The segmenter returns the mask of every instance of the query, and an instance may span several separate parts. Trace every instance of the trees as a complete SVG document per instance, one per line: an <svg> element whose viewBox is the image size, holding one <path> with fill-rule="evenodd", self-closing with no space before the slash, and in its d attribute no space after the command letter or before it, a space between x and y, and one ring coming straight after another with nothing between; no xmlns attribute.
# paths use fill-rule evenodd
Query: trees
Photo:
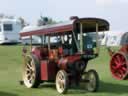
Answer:
<svg viewBox="0 0 128 96"><path fill-rule="evenodd" d="M20 20L22 28L28 25L29 25L23 17L19 17L18 19Z"/></svg>
<svg viewBox="0 0 128 96"><path fill-rule="evenodd" d="M15 18L15 16L9 15L3 14L5 13L0 13L0 19L6 18L13 19Z"/></svg>
<svg viewBox="0 0 128 96"><path fill-rule="evenodd" d="M40 16L40 17L37 22L37 26L40 26L50 24L56 24L57 22L52 19L52 18Z"/></svg>

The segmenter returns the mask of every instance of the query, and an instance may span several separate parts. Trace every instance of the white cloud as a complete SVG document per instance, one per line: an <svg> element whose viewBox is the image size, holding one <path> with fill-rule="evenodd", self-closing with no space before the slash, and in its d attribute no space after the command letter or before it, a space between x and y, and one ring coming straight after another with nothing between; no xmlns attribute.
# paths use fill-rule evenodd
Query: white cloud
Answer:
<svg viewBox="0 0 128 96"><path fill-rule="evenodd" d="M128 3L128 0L119 0L119 2L124 3Z"/></svg>
<svg viewBox="0 0 128 96"><path fill-rule="evenodd" d="M113 2L113 0L96 0L96 4L102 6L107 6L112 4Z"/></svg>
<svg viewBox="0 0 128 96"><path fill-rule="evenodd" d="M96 4L100 6L107 6L120 3L123 4L127 4L128 2L128 0L96 0Z"/></svg>

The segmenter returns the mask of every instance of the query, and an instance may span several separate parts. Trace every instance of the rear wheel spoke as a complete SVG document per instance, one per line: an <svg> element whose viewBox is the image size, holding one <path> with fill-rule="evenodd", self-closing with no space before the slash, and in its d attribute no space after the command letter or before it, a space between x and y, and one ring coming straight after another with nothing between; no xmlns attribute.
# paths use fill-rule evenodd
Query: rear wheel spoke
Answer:
<svg viewBox="0 0 128 96"><path fill-rule="evenodd" d="M127 69L124 67L122 67L122 69L125 73Z"/></svg>
<svg viewBox="0 0 128 96"><path fill-rule="evenodd" d="M117 67L113 65L112 68L114 70L118 69L117 68Z"/></svg>
<svg viewBox="0 0 128 96"><path fill-rule="evenodd" d="M27 68L30 69L31 69L31 68L30 64L27 64Z"/></svg>

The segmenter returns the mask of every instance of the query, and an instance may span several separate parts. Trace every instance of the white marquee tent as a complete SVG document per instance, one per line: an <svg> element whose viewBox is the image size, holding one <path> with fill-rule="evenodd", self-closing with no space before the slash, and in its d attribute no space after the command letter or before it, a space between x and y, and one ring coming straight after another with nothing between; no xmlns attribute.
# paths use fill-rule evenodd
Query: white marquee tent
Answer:
<svg viewBox="0 0 128 96"><path fill-rule="evenodd" d="M127 44L126 43L128 44L128 32L123 32L119 31L121 32L115 31L109 31L105 32L104 38L102 40L101 45L112 46L119 46L123 44Z"/></svg>

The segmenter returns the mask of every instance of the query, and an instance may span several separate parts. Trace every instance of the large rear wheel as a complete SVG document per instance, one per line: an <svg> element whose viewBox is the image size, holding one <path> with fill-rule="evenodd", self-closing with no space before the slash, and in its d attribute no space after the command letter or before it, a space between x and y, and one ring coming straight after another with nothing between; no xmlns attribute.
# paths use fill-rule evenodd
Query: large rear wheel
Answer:
<svg viewBox="0 0 128 96"><path fill-rule="evenodd" d="M56 76L56 88L59 93L62 94L66 93L68 88L68 78L67 74L64 70L60 70L60 72L59 70Z"/></svg>
<svg viewBox="0 0 128 96"><path fill-rule="evenodd" d="M128 78L126 78L128 75L128 59L126 55L127 54L125 54L121 52L117 52L119 53L115 53L112 57L111 61L110 62L110 70L112 74L113 77L119 80L123 80Z"/></svg>
<svg viewBox="0 0 128 96"><path fill-rule="evenodd" d="M24 70L23 75L23 81L26 87L31 88L35 88L39 86L40 82L40 67L38 59L37 60L36 56L32 55L28 55L27 57L26 55L24 68L23 72Z"/></svg>

